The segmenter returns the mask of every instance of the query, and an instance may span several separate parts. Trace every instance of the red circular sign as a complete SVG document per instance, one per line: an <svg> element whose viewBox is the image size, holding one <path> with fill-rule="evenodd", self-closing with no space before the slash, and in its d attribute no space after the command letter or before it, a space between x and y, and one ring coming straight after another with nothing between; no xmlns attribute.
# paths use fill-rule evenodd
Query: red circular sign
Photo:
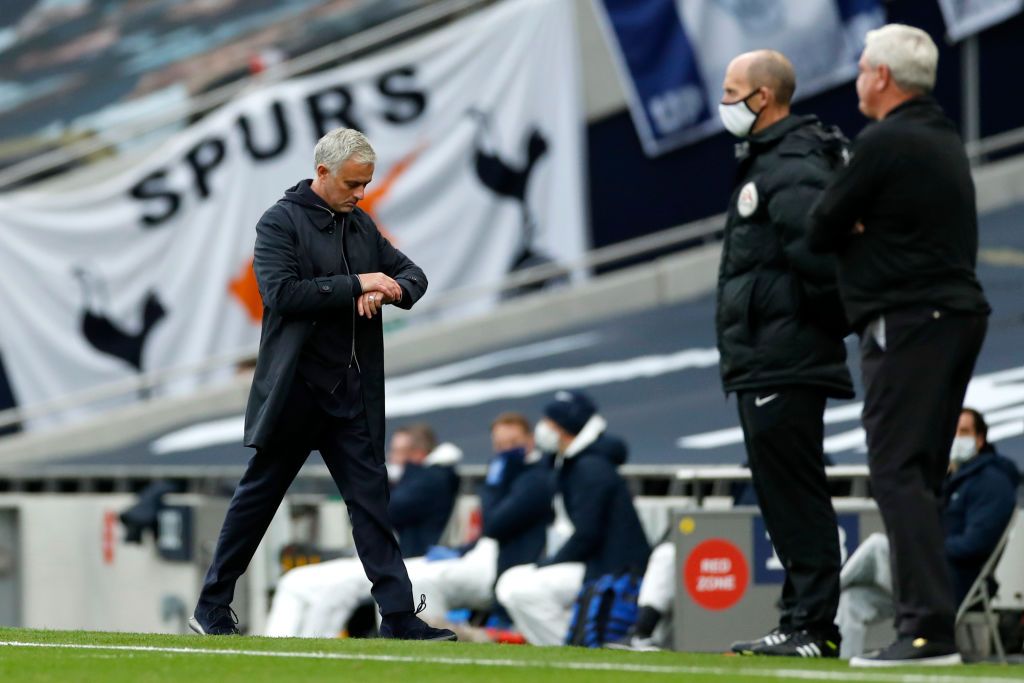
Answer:
<svg viewBox="0 0 1024 683"><path fill-rule="evenodd" d="M709 539L698 544L690 553L685 562L683 579L688 592L697 604L709 610L721 610L730 608L742 598L748 585L749 573L745 557L735 545L723 539Z"/></svg>

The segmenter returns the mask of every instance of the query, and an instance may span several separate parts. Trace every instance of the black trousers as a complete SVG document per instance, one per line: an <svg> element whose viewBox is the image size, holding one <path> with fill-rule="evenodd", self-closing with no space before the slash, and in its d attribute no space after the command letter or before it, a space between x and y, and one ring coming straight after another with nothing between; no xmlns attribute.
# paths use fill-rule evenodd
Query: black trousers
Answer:
<svg viewBox="0 0 1024 683"><path fill-rule="evenodd" d="M956 604L944 554L944 537L941 515L941 489L948 467L950 450L966 390L986 332L987 320L984 316L954 314L932 307L913 307L885 313L885 350L881 348L874 336L865 330L861 339L862 371L866 395L862 417L867 436L870 479L873 495L881 511L889 540L896 609L896 630L901 636L922 637L953 643Z"/></svg>
<svg viewBox="0 0 1024 683"><path fill-rule="evenodd" d="M277 429L266 448L258 450L248 463L247 469L233 495L199 599L199 610L231 603L237 579L244 573L288 488L313 449L318 449L348 508L357 553L372 584L372 594L383 615L414 609L411 585L388 512L389 489L385 465L373 452L365 412L360 412L352 418L335 417L324 412L302 380L297 377Z"/></svg>
<svg viewBox="0 0 1024 683"><path fill-rule="evenodd" d="M821 390L804 386L786 386L738 393L738 406L752 478L763 518L774 548L786 572L781 598L780 626L796 629L806 629L832 637L836 631L834 623L839 597L840 554L837 521L828 488L823 455L823 416L826 398Z"/></svg>

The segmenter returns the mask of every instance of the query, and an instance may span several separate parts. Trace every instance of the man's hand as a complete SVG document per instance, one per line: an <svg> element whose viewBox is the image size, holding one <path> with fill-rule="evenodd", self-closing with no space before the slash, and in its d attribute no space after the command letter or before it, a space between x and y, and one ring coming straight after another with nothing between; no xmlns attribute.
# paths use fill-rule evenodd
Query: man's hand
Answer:
<svg viewBox="0 0 1024 683"><path fill-rule="evenodd" d="M865 228L862 222L858 221L855 224L851 232L851 234L855 235L859 235L865 233Z"/></svg>
<svg viewBox="0 0 1024 683"><path fill-rule="evenodd" d="M358 274L358 276L363 292L357 301L357 311L360 316L372 318L379 312L383 305L399 301L402 297L402 290L395 280L384 274L378 273Z"/></svg>
<svg viewBox="0 0 1024 683"><path fill-rule="evenodd" d="M373 318L381 309L385 303L389 303L393 300L379 292L369 292L361 295L357 301L357 311L359 315L368 318Z"/></svg>
<svg viewBox="0 0 1024 683"><path fill-rule="evenodd" d="M360 274L358 276L363 293L378 292L389 296L394 300L398 300L402 297L402 292L401 288L395 280L388 276L379 272L374 273Z"/></svg>

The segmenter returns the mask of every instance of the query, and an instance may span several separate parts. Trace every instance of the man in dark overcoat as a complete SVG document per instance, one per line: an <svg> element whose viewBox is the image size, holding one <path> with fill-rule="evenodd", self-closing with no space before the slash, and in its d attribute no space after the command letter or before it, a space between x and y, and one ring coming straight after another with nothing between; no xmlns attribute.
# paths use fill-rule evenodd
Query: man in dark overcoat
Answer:
<svg viewBox="0 0 1024 683"><path fill-rule="evenodd" d="M348 506L355 544L382 615L381 636L417 640L455 640L453 632L431 628L414 615L411 586L388 512L389 490L384 458L384 377L381 308L388 303L408 310L424 293L428 284L423 271L381 235L371 218L357 206L373 176L376 155L368 140L357 130L340 128L323 136L314 149L315 178L300 181L264 213L256 227L254 270L264 305L260 350L245 417L244 445L257 449L233 495L190 627L201 634L237 634L237 621L230 607L237 579L244 573L288 488L313 448L319 451Z"/></svg>

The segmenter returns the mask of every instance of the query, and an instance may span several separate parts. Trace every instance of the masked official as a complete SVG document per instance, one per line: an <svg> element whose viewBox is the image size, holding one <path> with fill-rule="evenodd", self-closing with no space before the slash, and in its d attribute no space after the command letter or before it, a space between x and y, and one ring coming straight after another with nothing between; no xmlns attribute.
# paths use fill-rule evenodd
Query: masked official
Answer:
<svg viewBox="0 0 1024 683"><path fill-rule="evenodd" d="M811 657L838 657L840 636L833 622L838 604L840 557L836 517L829 494L823 460L823 415L827 397L852 398L853 392L843 340L846 330L836 287L834 258L812 254L807 245L808 209L817 200L842 160L846 141L836 129L826 129L815 116L791 115L790 104L796 85L794 68L782 53L765 50L740 55L731 62L725 75L720 113L726 129L743 140L737 147L738 164L735 187L729 205L719 272L716 323L722 381L726 393L736 393L752 479L766 527L786 573L781 596L782 613L777 628L761 638L733 643L735 653Z"/></svg>

